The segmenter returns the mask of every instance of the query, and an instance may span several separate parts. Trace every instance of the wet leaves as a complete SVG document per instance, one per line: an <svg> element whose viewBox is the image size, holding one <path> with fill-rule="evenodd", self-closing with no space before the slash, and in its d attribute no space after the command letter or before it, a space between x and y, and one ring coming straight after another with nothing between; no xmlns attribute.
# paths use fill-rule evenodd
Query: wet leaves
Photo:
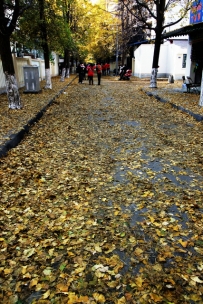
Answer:
<svg viewBox="0 0 203 304"><path fill-rule="evenodd" d="M46 113L17 148L13 149L8 156L0 160L1 205L0 268L0 281L1 287L0 302L5 303L135 303L202 303L203 284L202 269L203 244L202 229L203 218L202 209L203 168L201 162L203 129L201 124L161 103L148 97L132 82L113 82L111 77L100 87L73 84Z"/></svg>

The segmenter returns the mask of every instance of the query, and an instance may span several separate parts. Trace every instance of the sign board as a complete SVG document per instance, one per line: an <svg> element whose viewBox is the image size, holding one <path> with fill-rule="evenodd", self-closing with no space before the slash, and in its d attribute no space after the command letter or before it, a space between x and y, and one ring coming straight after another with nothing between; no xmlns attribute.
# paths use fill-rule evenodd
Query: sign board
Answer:
<svg viewBox="0 0 203 304"><path fill-rule="evenodd" d="M194 1L193 5L190 11L190 24L194 24L196 23L203 22L203 0L197 0L195 1Z"/></svg>

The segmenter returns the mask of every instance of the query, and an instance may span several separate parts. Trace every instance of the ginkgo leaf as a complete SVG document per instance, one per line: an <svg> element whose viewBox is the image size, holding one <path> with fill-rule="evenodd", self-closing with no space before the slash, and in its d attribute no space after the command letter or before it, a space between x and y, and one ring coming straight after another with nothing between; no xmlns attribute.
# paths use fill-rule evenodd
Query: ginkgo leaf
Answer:
<svg viewBox="0 0 203 304"><path fill-rule="evenodd" d="M59 292L67 292L68 290L68 286L65 284L57 284L56 287L57 288Z"/></svg>
<svg viewBox="0 0 203 304"><path fill-rule="evenodd" d="M127 303L125 297L122 297L115 302L118 304L126 304Z"/></svg>
<svg viewBox="0 0 203 304"><path fill-rule="evenodd" d="M151 298L155 303L162 302L163 298L163 297L153 293L150 293L150 296Z"/></svg>
<svg viewBox="0 0 203 304"><path fill-rule="evenodd" d="M140 276L136 278L135 281L135 282L138 287L142 287L143 281L142 276L141 278Z"/></svg>
<svg viewBox="0 0 203 304"><path fill-rule="evenodd" d="M137 247L134 252L135 254L135 255L139 256L139 255L143 254L143 250L142 249Z"/></svg>
<svg viewBox="0 0 203 304"><path fill-rule="evenodd" d="M105 303L105 299L104 295L97 293L93 293L93 298L99 303Z"/></svg>
<svg viewBox="0 0 203 304"><path fill-rule="evenodd" d="M47 290L42 296L43 299L47 299L50 295L51 291L50 293L50 290Z"/></svg>
<svg viewBox="0 0 203 304"><path fill-rule="evenodd" d="M179 240L179 242L185 249L187 247L188 243L188 241Z"/></svg>
<svg viewBox="0 0 203 304"><path fill-rule="evenodd" d="M195 276L192 276L191 279L192 280L195 282L199 283L203 283L203 279L202 281L199 277Z"/></svg>
<svg viewBox="0 0 203 304"><path fill-rule="evenodd" d="M39 278L35 278L31 280L29 286L31 289L34 285L35 286L38 284Z"/></svg>
<svg viewBox="0 0 203 304"><path fill-rule="evenodd" d="M44 274L49 276L51 274L52 270L48 268L43 271Z"/></svg>
<svg viewBox="0 0 203 304"><path fill-rule="evenodd" d="M24 256L25 254L27 257L31 257L35 252L35 248L31 248L24 250L23 254L24 252Z"/></svg>

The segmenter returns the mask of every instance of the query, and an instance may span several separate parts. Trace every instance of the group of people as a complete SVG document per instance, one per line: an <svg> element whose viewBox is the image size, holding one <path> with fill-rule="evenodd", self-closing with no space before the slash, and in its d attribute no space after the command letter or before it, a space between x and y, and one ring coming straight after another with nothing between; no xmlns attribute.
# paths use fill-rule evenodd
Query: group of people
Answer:
<svg viewBox="0 0 203 304"><path fill-rule="evenodd" d="M103 76L110 75L110 63L104 63L106 64L101 64L102 70L102 74Z"/></svg>
<svg viewBox="0 0 203 304"><path fill-rule="evenodd" d="M99 86L101 82L101 76L110 75L110 64L104 63L106 64L101 64L98 62L99 63L95 64L90 63L86 65L84 63L80 63L77 67L76 72L78 73L79 77L79 83L82 83L84 79L85 81L86 79L86 73L89 81L89 85L93 85L93 80L94 72L95 70L97 74L98 84ZM119 66L118 71L119 76L120 74L120 79L118 80L122 80L127 70L127 66L126 64L122 66Z"/></svg>
<svg viewBox="0 0 203 304"><path fill-rule="evenodd" d="M101 81L101 77L103 74L102 65L98 62L97 64L93 64L91 63L86 65L82 63L80 63L77 67L76 72L78 73L79 77L79 83L82 83L86 78L86 73L89 81L89 85L93 85L93 81L94 71L96 70L98 82L98 85L100 85Z"/></svg>

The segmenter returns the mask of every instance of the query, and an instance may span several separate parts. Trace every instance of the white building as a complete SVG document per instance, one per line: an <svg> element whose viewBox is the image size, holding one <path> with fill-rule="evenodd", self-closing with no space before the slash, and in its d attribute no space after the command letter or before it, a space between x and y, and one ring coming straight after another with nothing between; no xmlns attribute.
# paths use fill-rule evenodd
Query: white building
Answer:
<svg viewBox="0 0 203 304"><path fill-rule="evenodd" d="M159 67L157 77L160 78L167 78L172 74L175 80L182 79L186 72L186 66L188 43L188 37L186 34L185 36L175 37L171 37L167 39L164 39L160 49L159 63ZM140 43L134 45L134 56L132 66L133 75L142 78L151 76L154 48L154 44L138 44ZM165 17L165 23L170 24L176 20L182 5L176 5L173 10L168 12ZM182 26L189 24L189 15L179 23L175 25L166 28L167 31L171 31L176 29ZM151 36L152 42L154 37L154 33L152 30ZM156 20L152 19L152 24Z"/></svg>
<svg viewBox="0 0 203 304"><path fill-rule="evenodd" d="M185 75L187 54L188 40L187 35L182 37L178 37L170 38L169 40L165 40L161 46L159 60L158 78L167 78L172 74L175 80L182 79L182 76ZM154 48L154 44L142 44L138 47L135 47L132 68L133 76L136 76L140 78L145 78L151 76L151 71L153 58Z"/></svg>

